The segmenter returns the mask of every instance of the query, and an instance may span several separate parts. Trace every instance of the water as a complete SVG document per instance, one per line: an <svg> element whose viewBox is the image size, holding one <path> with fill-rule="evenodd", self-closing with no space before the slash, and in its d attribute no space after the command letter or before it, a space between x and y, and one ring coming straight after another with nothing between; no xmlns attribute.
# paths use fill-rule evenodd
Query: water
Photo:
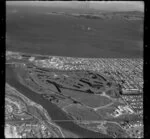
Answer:
<svg viewBox="0 0 150 139"><path fill-rule="evenodd" d="M77 18L69 16L57 15L46 15L42 9L36 9L28 7L28 10L24 9L19 9L19 12L12 14L7 12L6 18L7 16L6 29L7 33L6 44L6 49L12 51L17 51L29 53L34 53L46 55L63 56L76 57L99 58L103 57L104 58L139 58L143 57L143 28L142 30L143 25L143 21L126 21L121 18L108 20L109 19L101 19L97 20L91 19ZM23 16L25 18L20 18ZM29 9L31 10L29 13Z"/></svg>
<svg viewBox="0 0 150 139"><path fill-rule="evenodd" d="M55 123L62 128L70 131L73 132L81 137L99 138L108 138L108 136L85 129L77 125L73 122L72 121L68 121L66 120L71 120L62 110L55 105L53 104L41 97L41 95L37 94L31 90L21 84L20 83L16 78L14 71L12 69L11 65L6 64L6 79L7 83L11 85L11 86L15 88L21 93L25 96L27 97L36 103L40 104L41 105L46 109L52 120L56 120ZM65 121L60 121L60 120L64 120Z"/></svg>

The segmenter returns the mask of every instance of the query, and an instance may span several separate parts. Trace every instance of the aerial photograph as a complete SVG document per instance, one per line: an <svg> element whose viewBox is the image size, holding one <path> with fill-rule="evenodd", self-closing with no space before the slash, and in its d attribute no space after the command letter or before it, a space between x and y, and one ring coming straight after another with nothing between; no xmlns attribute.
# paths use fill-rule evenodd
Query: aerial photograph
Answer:
<svg viewBox="0 0 150 139"><path fill-rule="evenodd" d="M4 134L5 138L144 138L143 109L143 57L144 11L144 2L140 1L6 1L6 34L5 38L6 43L5 84L5 117Z"/></svg>

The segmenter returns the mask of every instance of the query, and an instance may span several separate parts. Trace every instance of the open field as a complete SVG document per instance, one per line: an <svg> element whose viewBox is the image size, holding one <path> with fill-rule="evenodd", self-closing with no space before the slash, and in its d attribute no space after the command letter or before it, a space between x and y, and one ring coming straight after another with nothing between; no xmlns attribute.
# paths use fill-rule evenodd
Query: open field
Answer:
<svg viewBox="0 0 150 139"><path fill-rule="evenodd" d="M85 120L90 121L100 120L102 118L92 110L82 106L78 105L72 105L68 107L65 109L65 110L77 120L81 121L81 122Z"/></svg>
<svg viewBox="0 0 150 139"><path fill-rule="evenodd" d="M81 102L88 106L92 107L92 108L104 106L112 102L112 100L111 100L107 97L103 96L91 95L86 95L86 96L79 99Z"/></svg>

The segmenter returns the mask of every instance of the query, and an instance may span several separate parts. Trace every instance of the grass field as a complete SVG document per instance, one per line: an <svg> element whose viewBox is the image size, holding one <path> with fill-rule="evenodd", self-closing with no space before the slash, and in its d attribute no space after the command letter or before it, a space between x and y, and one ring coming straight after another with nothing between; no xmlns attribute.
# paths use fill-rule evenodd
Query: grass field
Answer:
<svg viewBox="0 0 150 139"><path fill-rule="evenodd" d="M88 106L92 107L92 108L104 106L112 102L113 101L108 98L104 96L90 95L85 95L85 97L82 97L80 100L81 102Z"/></svg>
<svg viewBox="0 0 150 139"><path fill-rule="evenodd" d="M80 121L84 120L88 120L91 121L92 120L93 121L102 119L101 118L101 117L93 111L85 107L76 105L72 105L72 106L66 108L67 112L71 114L76 120L82 120Z"/></svg>

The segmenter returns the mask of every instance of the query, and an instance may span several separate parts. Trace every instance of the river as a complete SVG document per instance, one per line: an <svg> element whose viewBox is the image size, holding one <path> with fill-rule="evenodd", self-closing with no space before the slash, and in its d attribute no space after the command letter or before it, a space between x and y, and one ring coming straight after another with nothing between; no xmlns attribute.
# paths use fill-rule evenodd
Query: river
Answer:
<svg viewBox="0 0 150 139"><path fill-rule="evenodd" d="M38 94L34 92L20 83L17 79L15 73L12 68L11 65L6 64L6 82L16 89L25 96L27 97L36 103L41 105L48 113L52 120L56 120L55 123L62 128L72 132L76 134L81 137L88 138L86 137L95 138L108 138L109 136L96 132L92 131L90 131L79 126L73 122L72 121L68 121L66 120L71 120L62 110L55 105L50 102L42 97ZM63 120L65 121L60 121Z"/></svg>

